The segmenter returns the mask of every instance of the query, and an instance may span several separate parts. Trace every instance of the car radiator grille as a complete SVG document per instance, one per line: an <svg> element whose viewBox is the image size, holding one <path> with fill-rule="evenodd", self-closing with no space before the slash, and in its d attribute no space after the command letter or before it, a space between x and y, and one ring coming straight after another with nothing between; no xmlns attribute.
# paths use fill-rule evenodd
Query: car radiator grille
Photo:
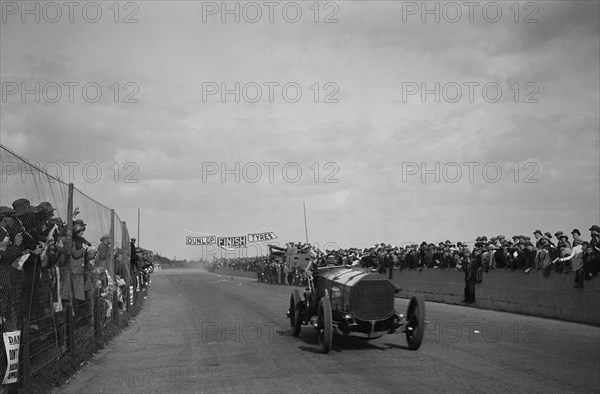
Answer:
<svg viewBox="0 0 600 394"><path fill-rule="evenodd" d="M363 320L380 320L388 317L394 312L394 287L386 280L362 280L352 288L350 300L351 312L356 318Z"/></svg>

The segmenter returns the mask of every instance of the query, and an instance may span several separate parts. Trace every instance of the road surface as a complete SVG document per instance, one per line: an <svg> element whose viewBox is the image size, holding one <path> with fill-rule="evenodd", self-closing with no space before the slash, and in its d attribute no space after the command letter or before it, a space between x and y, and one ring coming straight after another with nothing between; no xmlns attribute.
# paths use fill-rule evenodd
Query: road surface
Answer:
<svg viewBox="0 0 600 394"><path fill-rule="evenodd" d="M332 352L321 355L315 332L305 325L299 338L290 337L286 315L291 287L263 284L251 279L217 275L199 270L161 270L155 272L144 308L133 324L81 370L70 382L56 391L61 393L172 392L250 392L271 393L294 392L484 392L600 392L600 328L585 325L437 303L426 303L428 325L422 347L416 351L407 350L404 335L387 335L372 341L334 336ZM396 308L404 314L409 300L396 299Z"/></svg>

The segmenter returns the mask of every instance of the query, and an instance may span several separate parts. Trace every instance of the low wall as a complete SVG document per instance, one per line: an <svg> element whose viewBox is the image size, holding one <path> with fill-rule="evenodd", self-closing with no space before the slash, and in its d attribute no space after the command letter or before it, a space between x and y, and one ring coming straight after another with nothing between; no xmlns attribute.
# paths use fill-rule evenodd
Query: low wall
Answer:
<svg viewBox="0 0 600 394"><path fill-rule="evenodd" d="M532 271L527 275L520 271L514 272L507 270L494 270L483 274L483 282L476 286L476 298L475 307L584 323L596 325L600 325L600 276L585 281L583 289L574 288L574 273L564 274L553 273L548 277L543 277L542 272ZM394 270L392 281L401 289L399 296L408 297L415 293L421 293L426 300L451 304L461 304L464 297L464 273L456 270L425 270L421 271L411 270ZM219 268L216 273L226 275L256 278L256 272L235 271L229 268Z"/></svg>
<svg viewBox="0 0 600 394"><path fill-rule="evenodd" d="M475 306L480 308L559 319L596 325L600 325L600 276L584 282L584 289L574 288L574 273L566 274L551 273L550 277L543 277L541 272L533 271L528 274L503 270L494 270L483 274L482 284L476 286L476 299ZM462 304L465 284L463 272L431 270L409 271L395 271L393 282L401 288L401 295L406 297L415 292L423 294L426 300L455 304Z"/></svg>

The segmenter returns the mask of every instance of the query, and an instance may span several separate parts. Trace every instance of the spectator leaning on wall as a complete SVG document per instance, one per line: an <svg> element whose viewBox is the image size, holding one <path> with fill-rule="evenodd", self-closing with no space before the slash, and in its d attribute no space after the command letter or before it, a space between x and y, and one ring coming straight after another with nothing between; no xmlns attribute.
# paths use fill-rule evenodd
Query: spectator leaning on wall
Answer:
<svg viewBox="0 0 600 394"><path fill-rule="evenodd" d="M594 225L589 229L591 236L591 240L589 246L584 254L584 264L585 278L590 279L594 276L596 276L600 270L600 226Z"/></svg>
<svg viewBox="0 0 600 394"><path fill-rule="evenodd" d="M584 243L578 245L571 249L571 255L558 258L553 262L570 262L572 269L575 273L575 288L583 288L583 256L584 252L587 247L588 243L584 241Z"/></svg>

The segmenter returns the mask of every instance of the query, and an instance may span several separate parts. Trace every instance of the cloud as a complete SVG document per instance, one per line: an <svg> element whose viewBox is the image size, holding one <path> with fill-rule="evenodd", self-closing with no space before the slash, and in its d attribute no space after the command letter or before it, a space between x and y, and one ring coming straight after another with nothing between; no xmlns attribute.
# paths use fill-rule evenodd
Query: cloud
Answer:
<svg viewBox="0 0 600 394"><path fill-rule="evenodd" d="M584 226L599 214L599 63L598 4L593 2L518 3L521 21L514 24L511 3L500 3L503 13L499 23L489 23L479 15L472 24L464 18L456 23L422 23L419 14L403 20L402 2L341 2L338 9L322 9L318 24L307 5L301 22L220 23L218 16L203 24L201 4L140 3L139 23L125 24L104 20L97 24L2 24L1 80L21 84L79 81L74 102L33 102L15 94L1 104L1 142L35 162L97 162L103 170L102 180L93 184L77 173L76 186L118 212L134 228L138 207L143 210L147 246L171 255L194 257L198 250L183 249L181 228L231 233L247 228L270 227L283 241L304 239L302 201L307 201L311 240L363 246L380 241L459 239L465 241L481 232L523 232L535 223L548 227ZM95 104L82 97L81 86L93 81L102 87L102 99ZM440 92L403 97L403 83L429 89L440 86ZM287 82L299 85L303 95L295 104L281 91ZM434 169L437 163L441 172L423 177L421 172L407 176L408 164ZM489 182L481 172L487 163L491 173L496 163L503 171L499 182ZM494 103L482 88L489 82L501 87L502 98ZM206 95L206 83L231 90L240 85L237 93ZM462 96L455 104L448 101L449 84L462 86ZM539 6L537 23L522 23L532 4ZM443 177L451 174L454 162L464 171L459 181L452 183ZM467 162L477 163L474 182L469 182ZM322 17L333 10L339 23L322 23ZM247 99L255 86L262 87L260 101ZM289 181L298 166L303 172L296 182ZM471 98L465 82L478 83ZM268 82L278 83L270 98ZM131 93L138 103L123 102ZM124 182L125 176L134 176L138 182ZM222 164L228 172L222 182Z"/></svg>

